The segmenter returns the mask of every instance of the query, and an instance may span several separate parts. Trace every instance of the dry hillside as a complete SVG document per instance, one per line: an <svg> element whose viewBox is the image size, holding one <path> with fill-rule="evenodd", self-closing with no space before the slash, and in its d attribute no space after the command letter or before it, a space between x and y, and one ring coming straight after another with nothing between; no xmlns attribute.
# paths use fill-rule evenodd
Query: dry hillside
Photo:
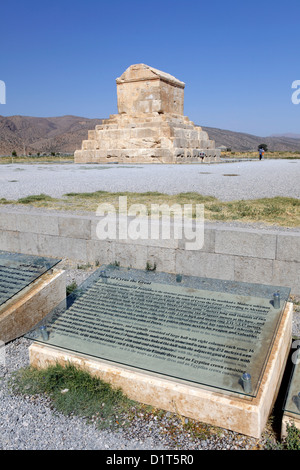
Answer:
<svg viewBox="0 0 300 470"><path fill-rule="evenodd" d="M101 123L102 119L87 119L75 116L68 116L44 118L21 116L14 116L6 117L0 116L0 155L10 155L12 151L16 151L18 155L24 154L24 148L27 154L30 153L34 154L38 152L43 153L57 152L64 153L73 153L76 149L81 147L82 140L87 139L88 129L93 129L96 125Z"/></svg>
<svg viewBox="0 0 300 470"><path fill-rule="evenodd" d="M259 145L263 143L267 144L269 151L300 151L300 137L297 138L293 138L285 136L257 136L245 133L236 132L214 128L201 126L207 132L210 138L216 142L216 146L225 146L232 149L232 151L256 151Z"/></svg>
<svg viewBox="0 0 300 470"><path fill-rule="evenodd" d="M57 152L64 153L72 153L77 149L81 148L81 144L82 140L87 139L89 129L94 129L96 125L101 123L103 119L91 119L75 116L47 117L10 116L8 117L0 116L0 155L9 155L15 150L18 155L29 154ZM270 150L285 151L300 151L300 138L293 138L285 136L276 136L262 137L249 134L201 126L208 132L210 138L216 141L216 146L223 145L232 149L232 151L246 151L257 150L257 146L262 143L266 143Z"/></svg>

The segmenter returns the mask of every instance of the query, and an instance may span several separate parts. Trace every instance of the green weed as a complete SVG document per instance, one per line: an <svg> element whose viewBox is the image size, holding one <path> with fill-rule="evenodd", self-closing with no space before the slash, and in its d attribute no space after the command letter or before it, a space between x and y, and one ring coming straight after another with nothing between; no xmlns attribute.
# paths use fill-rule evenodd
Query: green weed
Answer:
<svg viewBox="0 0 300 470"><path fill-rule="evenodd" d="M21 198L19 198L17 202L21 204L30 204L35 202L48 201L55 201L55 199L45 194L41 194L37 195L32 195Z"/></svg>
<svg viewBox="0 0 300 470"><path fill-rule="evenodd" d="M124 395L120 389L115 389L109 384L70 363L65 366L57 364L41 370L30 367L20 369L13 377L11 384L12 391L16 394L36 395L45 394L50 398L56 410L68 416L73 415L84 417L88 420L96 423L99 428L113 428L118 426L121 419L135 403Z"/></svg>

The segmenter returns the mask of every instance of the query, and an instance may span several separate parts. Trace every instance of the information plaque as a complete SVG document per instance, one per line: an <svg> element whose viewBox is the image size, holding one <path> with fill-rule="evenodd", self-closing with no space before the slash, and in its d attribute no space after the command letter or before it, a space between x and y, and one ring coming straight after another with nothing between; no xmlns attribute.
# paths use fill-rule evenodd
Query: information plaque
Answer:
<svg viewBox="0 0 300 470"><path fill-rule="evenodd" d="M23 254L0 251L0 306L15 295L33 282L47 271L55 266L61 260L49 258Z"/></svg>
<svg viewBox="0 0 300 470"><path fill-rule="evenodd" d="M291 379L289 384L288 391L285 401L284 408L284 412L291 414L297 415L297 419L299 419L300 411L300 369L299 362L300 358L299 354L300 350L298 346L298 348L293 354L292 359L294 363L293 370L291 375ZM300 344L300 340L297 340L297 343Z"/></svg>
<svg viewBox="0 0 300 470"><path fill-rule="evenodd" d="M235 394L243 394L251 397L256 396L265 366L290 292L289 288L276 287L155 272L105 266L98 270L72 294L67 297L67 302L53 311L45 320L26 336L36 341L137 369L160 375L198 386L212 387Z"/></svg>

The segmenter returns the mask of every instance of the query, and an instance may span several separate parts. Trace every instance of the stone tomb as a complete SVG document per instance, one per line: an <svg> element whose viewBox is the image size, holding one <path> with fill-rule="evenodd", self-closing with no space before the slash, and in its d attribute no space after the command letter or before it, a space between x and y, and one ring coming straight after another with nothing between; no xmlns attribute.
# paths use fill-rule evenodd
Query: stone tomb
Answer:
<svg viewBox="0 0 300 470"><path fill-rule="evenodd" d="M81 150L76 150L74 156L75 163L109 163L182 163L215 162L220 160L220 150L216 149L214 141L210 140L207 133L184 116L184 92L185 84L169 74L143 64L131 65L116 81L117 85L117 92L118 114L112 115L88 133L88 139L83 141Z"/></svg>
<svg viewBox="0 0 300 470"><path fill-rule="evenodd" d="M259 438L268 418L277 395L289 350L291 337L292 305L287 302L290 288L276 288L281 298L277 306L273 299L274 287L122 268L104 266L97 271L71 295L67 297L67 306L63 305L54 310L48 318L26 336L34 340L29 350L31 364L39 369L57 361L63 364L73 362L117 387L121 387L128 396L137 401L177 413L197 420Z"/></svg>
<svg viewBox="0 0 300 470"><path fill-rule="evenodd" d="M64 271L54 268L61 261L57 259L0 251L0 341L6 343L25 334L30 330L48 314L52 311L54 307L65 299L66 289Z"/></svg>

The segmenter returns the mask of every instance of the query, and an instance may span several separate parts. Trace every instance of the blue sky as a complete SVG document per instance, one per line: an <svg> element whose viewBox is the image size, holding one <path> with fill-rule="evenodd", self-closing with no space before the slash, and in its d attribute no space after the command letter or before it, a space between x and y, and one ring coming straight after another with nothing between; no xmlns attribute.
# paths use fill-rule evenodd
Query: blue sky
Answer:
<svg viewBox="0 0 300 470"><path fill-rule="evenodd" d="M144 63L169 73L186 83L184 114L197 124L265 136L276 133L300 133L300 106L292 103L292 82L300 79L300 27L300 0L280 2L265 0L258 1L160 0L129 0L101 1L37 0L12 1L0 5L0 42L1 46L0 77L6 84L6 104L0 104L0 115L57 116L69 114L92 118L102 118L117 113L116 79L132 64Z"/></svg>

